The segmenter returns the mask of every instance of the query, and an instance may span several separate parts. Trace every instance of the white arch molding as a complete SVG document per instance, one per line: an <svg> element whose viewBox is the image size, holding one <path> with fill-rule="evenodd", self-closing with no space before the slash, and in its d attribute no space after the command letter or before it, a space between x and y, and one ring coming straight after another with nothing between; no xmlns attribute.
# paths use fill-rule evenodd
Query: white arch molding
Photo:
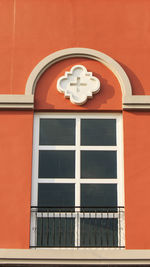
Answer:
<svg viewBox="0 0 150 267"><path fill-rule="evenodd" d="M25 90L25 94L28 95L34 95L37 82L43 73L51 66L57 62L61 61L65 59L79 57L92 59L102 63L103 64L111 70L117 78L120 84L122 92L123 97L126 96L131 96L132 94L132 90L130 82L125 72L121 66L113 59L105 54L101 52L97 51L93 49L83 48L67 48L69 49L60 50L46 57L37 64L31 73L28 79Z"/></svg>
<svg viewBox="0 0 150 267"><path fill-rule="evenodd" d="M102 63L113 72L117 79L121 87L122 95L122 99L123 109L150 109L150 95L132 95L132 89L131 84L127 75L121 66L113 59L107 55L103 53L93 49L85 48L70 48L64 49L51 54L40 61L35 67L29 76L26 84L25 91L25 95L0 95L0 108L11 108L34 109L34 95L37 83L42 74L51 66L56 63L65 59L79 57L92 59Z"/></svg>

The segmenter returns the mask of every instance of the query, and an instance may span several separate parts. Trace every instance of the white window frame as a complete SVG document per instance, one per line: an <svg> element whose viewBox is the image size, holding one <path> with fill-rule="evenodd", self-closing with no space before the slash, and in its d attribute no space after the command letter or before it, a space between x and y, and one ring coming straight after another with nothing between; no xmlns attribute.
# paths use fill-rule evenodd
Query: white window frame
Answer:
<svg viewBox="0 0 150 267"><path fill-rule="evenodd" d="M124 176L123 153L123 132L122 113L58 113L53 113L36 113L34 116L33 139L33 150L32 173L32 185L31 202L31 206L38 207L38 183L71 183L75 184L75 207L80 207L80 184L102 184L106 183L111 184L117 184L117 206L124 207ZM39 151L40 149L45 150L75 150L75 178L68 178L66 179L62 178L58 179L42 178L43 179L38 178L38 171ZM117 177L112 179L105 178L95 179L80 179L80 151L84 150L111 151L117 151ZM39 145L39 131L40 127L39 123L41 118L49 118L76 119L76 124L75 145L63 145L59 146L45 145ZM80 146L80 129L81 119L116 119L116 146ZM76 230L79 229L80 220L79 220L82 216L79 209L76 208L76 214L74 214L75 220L75 232L78 234L75 234L75 246L78 246L80 243L80 232ZM35 215L31 213L31 227L30 246L36 246L36 230L37 228ZM121 237L119 237L121 241L121 245L124 246L124 227L124 213L121 213L122 218L121 219ZM105 213L101 216L105 217Z"/></svg>

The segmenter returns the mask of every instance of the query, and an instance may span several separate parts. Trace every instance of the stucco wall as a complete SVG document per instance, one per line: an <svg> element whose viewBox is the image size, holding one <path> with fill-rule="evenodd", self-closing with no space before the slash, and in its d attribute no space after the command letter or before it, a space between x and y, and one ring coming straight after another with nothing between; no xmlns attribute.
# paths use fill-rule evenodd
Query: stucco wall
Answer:
<svg viewBox="0 0 150 267"><path fill-rule="evenodd" d="M133 94L150 94L149 83L150 55L149 51L150 45L150 2L146 0L113 0L109 1L103 0L88 0L84 1L62 0L10 0L6 1L0 0L0 7L0 74L0 94L24 94L27 78L37 63L46 56L60 49L71 47L83 47L92 48L107 54L119 62L126 72L132 84ZM0 203L1 207L0 234L0 248L29 248L30 208L32 149L33 111L4 111L0 110L0 161L1 165L0 172ZM114 111L121 112L121 93L119 84L113 74L100 63L88 59L68 59L68 60L60 62L48 69L38 82L35 97L35 111L44 110L82 110ZM149 131L150 113L144 112L124 112L124 131L125 190L126 224L126 248L139 249L150 248L149 215L149 190L150 186L149 175L150 171L149 162ZM97 95L84 106L76 108L60 94L55 91L56 80L59 75L76 63L85 65L102 80L102 89L101 94Z"/></svg>

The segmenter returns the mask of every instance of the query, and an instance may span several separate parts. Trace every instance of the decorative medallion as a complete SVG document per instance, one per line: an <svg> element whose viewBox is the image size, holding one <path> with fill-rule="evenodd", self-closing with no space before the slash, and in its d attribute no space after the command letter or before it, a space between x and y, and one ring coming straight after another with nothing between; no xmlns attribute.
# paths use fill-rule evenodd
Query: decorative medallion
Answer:
<svg viewBox="0 0 150 267"><path fill-rule="evenodd" d="M98 93L100 89L100 83L99 79L93 76L92 72L88 72L86 68L84 66L80 65L76 65L71 68L70 72L65 72L65 75L59 78L57 82L57 90L62 93L64 93L65 98L70 98L70 100L73 104L82 105L89 99L87 98L92 98L94 94Z"/></svg>

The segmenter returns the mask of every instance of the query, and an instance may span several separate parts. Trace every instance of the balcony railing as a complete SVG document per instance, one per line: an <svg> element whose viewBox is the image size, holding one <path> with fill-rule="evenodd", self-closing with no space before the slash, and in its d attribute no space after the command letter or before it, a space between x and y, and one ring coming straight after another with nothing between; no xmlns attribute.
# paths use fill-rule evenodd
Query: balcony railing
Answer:
<svg viewBox="0 0 150 267"><path fill-rule="evenodd" d="M67 207L63 208L49 207L31 207L31 241L30 243L31 247L104 247L124 247L124 207L92 207L86 208L82 207Z"/></svg>

